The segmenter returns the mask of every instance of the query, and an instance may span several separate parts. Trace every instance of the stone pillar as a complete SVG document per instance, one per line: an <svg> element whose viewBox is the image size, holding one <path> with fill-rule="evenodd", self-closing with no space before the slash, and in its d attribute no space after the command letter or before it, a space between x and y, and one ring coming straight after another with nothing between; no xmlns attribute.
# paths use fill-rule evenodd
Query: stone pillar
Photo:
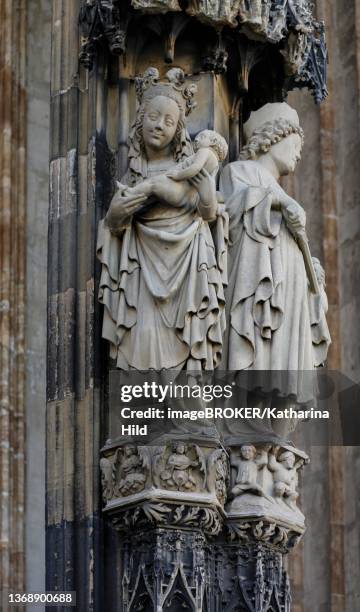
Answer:
<svg viewBox="0 0 360 612"><path fill-rule="evenodd" d="M339 261L339 216L337 208L336 187L335 115L334 86L334 66L329 66L329 87L330 97L320 109L320 150L321 160L322 206L324 229L323 243L325 267L329 277L329 323L332 329L333 345L329 355L328 367L334 370L341 370L341 346ZM330 522L330 598L331 612L346 607L345 579L344 520L345 514L344 504L345 462L344 448L340 446L329 446L328 453L328 467ZM334 20L332 4L317 0L317 10L321 17L326 19L330 26L329 47L329 53L333 55L334 46L332 33Z"/></svg>
<svg viewBox="0 0 360 612"><path fill-rule="evenodd" d="M284 463L289 457L296 475L308 458L304 453L293 447L274 448L271 444L240 444L225 451L216 441L199 440L195 443L181 438L173 438L161 446L145 446L109 444L102 449L101 465L104 512L119 533L119 555L117 583L120 611L127 612L133 609L176 610L182 607L196 612L238 610L289 612L291 603L290 584L286 569L286 554L297 545L305 530L304 517L296 503L298 492L293 487L293 496L283 497L285 482L290 473ZM259 472L258 489L240 484L244 470Z"/></svg>
<svg viewBox="0 0 360 612"><path fill-rule="evenodd" d="M47 436L47 569L46 590L77 590L77 605L79 610L101 609L101 583L98 570L101 560L99 534L98 456L101 403L99 376L100 340L98 330L94 328L94 313L97 309L94 284L95 266L94 262L96 225L102 212L95 207L96 179L96 129L102 130L98 118L104 116L103 107L96 107L97 95L94 80L89 83L85 71L78 71L79 34L78 29L78 18L80 3L76 1L54 0L52 18L51 146L50 177L48 295Z"/></svg>
<svg viewBox="0 0 360 612"><path fill-rule="evenodd" d="M50 102L49 98L50 80L51 24L51 4L46 0L31 0L27 3L28 17L27 56L27 96L28 100L27 119L27 234L26 299L29 306L26 310L26 469L26 589L31 592L45 590L45 479L46 413L46 371L47 287L47 249L49 193L49 144Z"/></svg>
<svg viewBox="0 0 360 612"><path fill-rule="evenodd" d="M26 0L0 0L0 96L1 104L0 127L0 336L0 557L0 588L23 590L25 585L24 558L24 521L25 493L24 478L25 472L24 355L25 263L26 161L26 102L25 79L26 41ZM3 609L8 610L5 603Z"/></svg>
<svg viewBox="0 0 360 612"><path fill-rule="evenodd" d="M170 439L161 446L110 445L103 448L101 463L104 511L120 534L118 543L120 559L117 578L119 599L119 610L129 612L134 609L155 610L159 612L165 609L177 610L181 607L199 612L206 609L215 610L215 600L220 606L221 594L217 578L220 569L219 561L212 544L222 529L228 472L228 463L225 451L220 447L216 440L192 440L179 437Z"/></svg>

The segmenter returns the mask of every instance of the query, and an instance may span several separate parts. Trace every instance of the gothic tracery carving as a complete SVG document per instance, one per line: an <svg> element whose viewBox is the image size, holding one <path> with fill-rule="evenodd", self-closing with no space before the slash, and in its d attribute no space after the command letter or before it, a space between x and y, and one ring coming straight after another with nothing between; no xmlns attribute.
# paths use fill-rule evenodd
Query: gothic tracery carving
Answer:
<svg viewBox="0 0 360 612"><path fill-rule="evenodd" d="M208 48L202 60L204 69L220 73L226 72L227 68L228 49L221 37L221 29L227 24L235 33L226 35L230 39L240 34L254 34L264 42L281 43L279 49L284 58L284 66L287 77L286 88L309 86L313 91L316 102L321 102L327 94L326 83L326 75L327 55L323 23L316 21L313 16L310 2L299 0L257 0L253 2L242 0L189 0L185 13L176 0L132 0L131 4L117 0L83 0L79 17L81 36L80 60L88 69L92 68L99 43L103 41L107 42L110 52L118 55L125 54L127 45L127 33L130 21L142 14L149 14L149 21L145 24L163 40L166 62L172 63L175 58L175 41L187 24L189 16L196 18L215 29L218 42L207 41Z"/></svg>

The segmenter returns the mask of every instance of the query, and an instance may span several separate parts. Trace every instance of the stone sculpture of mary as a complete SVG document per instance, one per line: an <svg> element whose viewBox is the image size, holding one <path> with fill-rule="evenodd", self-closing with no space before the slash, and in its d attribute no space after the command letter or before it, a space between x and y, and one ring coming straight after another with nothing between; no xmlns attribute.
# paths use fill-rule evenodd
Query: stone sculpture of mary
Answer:
<svg viewBox="0 0 360 612"><path fill-rule="evenodd" d="M128 170L112 200L108 213L100 225L98 237L98 255L102 263L100 286L100 300L104 305L103 335L110 343L111 357L115 359L117 367L126 370L168 369L211 370L220 363L225 320L224 286L226 273L226 215L218 204L214 179L205 171L184 184L174 183L171 189L160 179L172 167L193 153L191 141L186 128L185 118L193 106L194 86L186 87L183 71L175 68L168 72L164 81L160 81L158 71L151 67L136 83L139 105L135 122L130 135L129 164ZM214 218L211 230L208 222L203 220L198 210L200 200ZM141 194L141 184L147 180L147 196ZM152 192L149 197L149 178Z"/></svg>

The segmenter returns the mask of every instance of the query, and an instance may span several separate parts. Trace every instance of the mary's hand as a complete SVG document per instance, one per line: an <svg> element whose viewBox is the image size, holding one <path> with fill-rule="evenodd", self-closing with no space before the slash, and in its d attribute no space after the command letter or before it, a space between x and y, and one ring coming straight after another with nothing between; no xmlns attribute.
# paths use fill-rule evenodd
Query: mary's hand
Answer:
<svg viewBox="0 0 360 612"><path fill-rule="evenodd" d="M216 186L215 179L209 174L204 167L198 174L188 181L197 189L200 199L198 208L200 213L205 220L211 220L216 216L216 212L218 205L216 191Z"/></svg>
<svg viewBox="0 0 360 612"><path fill-rule="evenodd" d="M131 218L140 207L147 199L147 196L143 194L134 194L126 195L120 188L113 197L105 219L108 226L113 233L116 233L122 230L129 222Z"/></svg>

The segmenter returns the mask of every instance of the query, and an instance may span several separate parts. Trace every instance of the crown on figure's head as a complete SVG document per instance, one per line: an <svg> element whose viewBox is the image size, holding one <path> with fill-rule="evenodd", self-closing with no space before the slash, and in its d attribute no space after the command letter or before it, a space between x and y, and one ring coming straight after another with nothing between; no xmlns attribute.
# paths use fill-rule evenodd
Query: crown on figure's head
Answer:
<svg viewBox="0 0 360 612"><path fill-rule="evenodd" d="M193 98L197 91L197 86L193 83L189 85L185 83L185 75L182 69L178 68L173 68L168 71L165 76L165 80L161 82L159 72L154 66L147 69L142 77L137 77L135 80L136 95L140 104L161 95L168 97L176 102L182 109L186 117L197 105Z"/></svg>

